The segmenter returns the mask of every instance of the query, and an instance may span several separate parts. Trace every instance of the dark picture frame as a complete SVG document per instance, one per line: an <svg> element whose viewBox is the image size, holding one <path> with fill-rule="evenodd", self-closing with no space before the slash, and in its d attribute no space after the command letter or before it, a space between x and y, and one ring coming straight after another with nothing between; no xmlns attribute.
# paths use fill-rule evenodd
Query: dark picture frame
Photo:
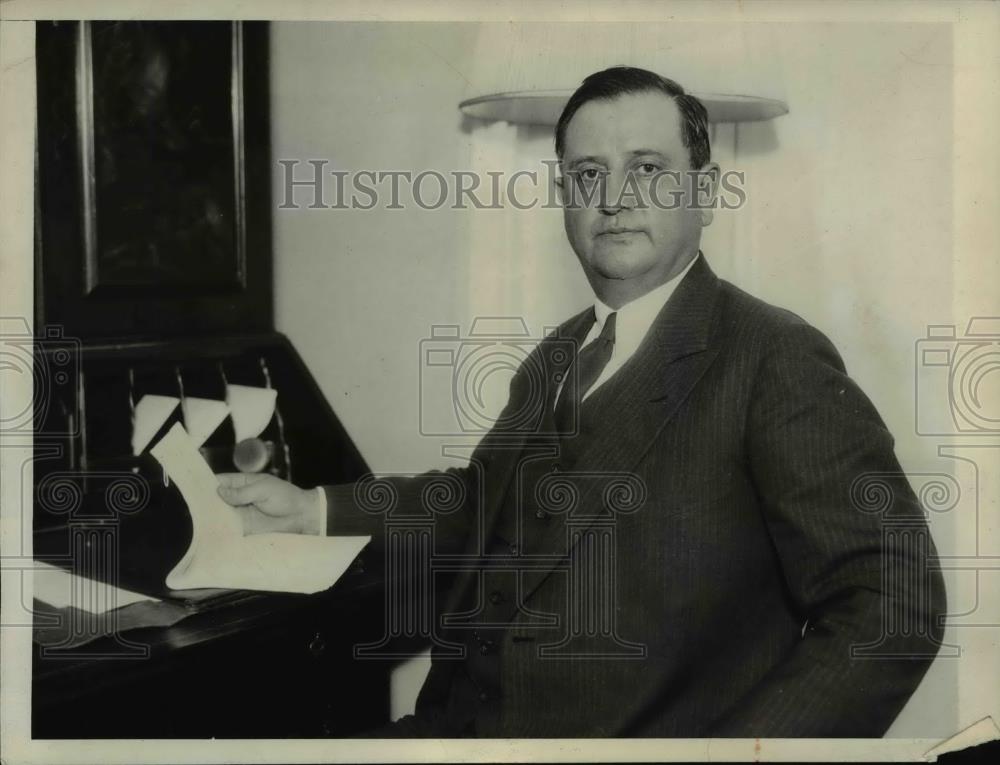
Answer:
<svg viewBox="0 0 1000 765"><path fill-rule="evenodd" d="M266 22L201 21L38 22L38 119L36 267L42 277L36 299L36 325L59 325L66 334L89 338L183 335L205 332L252 332L272 329L268 66Z"/></svg>

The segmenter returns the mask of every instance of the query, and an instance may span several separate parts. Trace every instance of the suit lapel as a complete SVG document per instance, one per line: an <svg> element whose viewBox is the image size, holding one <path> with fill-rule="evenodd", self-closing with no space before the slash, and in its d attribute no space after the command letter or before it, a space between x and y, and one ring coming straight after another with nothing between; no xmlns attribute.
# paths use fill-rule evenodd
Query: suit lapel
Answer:
<svg viewBox="0 0 1000 765"><path fill-rule="evenodd" d="M484 509L484 531L492 529L514 480L516 469L528 445L546 445L552 443L554 424L551 417L559 375L564 374L569 361L574 356L566 357L566 342L573 343L578 347L584 340L594 321L593 309L589 308L573 317L561 326L553 336L547 338L539 345L537 359L532 363L539 364L544 382L542 389L545 398L532 421L515 430L498 433L492 432L487 436L491 441L490 450L493 460ZM540 393L525 387L509 405L517 412L530 405L526 397Z"/></svg>
<svg viewBox="0 0 1000 765"><path fill-rule="evenodd" d="M657 316L641 346L625 366L583 403L582 415L588 431L594 437L589 438L576 463L582 469L598 465L608 471L612 465L627 471L643 455L653 439L674 414L716 354L708 345L718 285L718 281L701 256L698 261Z"/></svg>
<svg viewBox="0 0 1000 765"><path fill-rule="evenodd" d="M569 517L577 531L588 528L600 518L613 519L607 490L614 484L624 487L626 482L643 492L643 475L629 475L649 449L659 433L673 418L684 401L715 359L718 351L710 346L710 337L718 291L718 280L702 256L697 261L658 315L644 341L630 361L585 401L581 415L588 435L570 471L564 477L571 481L576 480L579 498ZM557 522L541 541L541 550L558 549L560 538L567 535L566 525ZM523 574L525 600L553 572Z"/></svg>
<svg viewBox="0 0 1000 765"><path fill-rule="evenodd" d="M463 554L473 560L484 554L510 491L515 483L516 469L529 445L550 446L554 451L551 414L557 387L555 375L562 374L575 354L566 355L565 343L570 342L580 346L595 320L592 306L574 316L558 328L554 334L541 342L533 359L527 363L541 365L544 399L533 420L516 428L492 430L484 439L488 439L487 458L491 460L482 505L483 521L479 537L470 539ZM457 610L475 581L474 571L469 569L457 580L447 601L446 614ZM529 396L538 395L538 390L526 385L512 391L508 407L511 411L518 412L530 405Z"/></svg>

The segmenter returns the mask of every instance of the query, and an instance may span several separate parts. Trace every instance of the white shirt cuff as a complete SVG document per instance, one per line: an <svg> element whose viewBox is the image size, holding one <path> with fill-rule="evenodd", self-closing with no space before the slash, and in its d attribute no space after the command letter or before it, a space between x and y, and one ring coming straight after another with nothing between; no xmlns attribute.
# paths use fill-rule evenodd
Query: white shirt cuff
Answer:
<svg viewBox="0 0 1000 765"><path fill-rule="evenodd" d="M318 536L327 536L327 502L325 490L321 485L315 488L318 498L315 503L319 514L318 521Z"/></svg>

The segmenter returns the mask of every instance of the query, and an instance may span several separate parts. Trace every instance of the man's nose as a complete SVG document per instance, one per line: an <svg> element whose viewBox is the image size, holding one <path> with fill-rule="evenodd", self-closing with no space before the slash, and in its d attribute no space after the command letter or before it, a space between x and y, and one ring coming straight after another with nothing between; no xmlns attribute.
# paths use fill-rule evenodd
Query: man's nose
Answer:
<svg viewBox="0 0 1000 765"><path fill-rule="evenodd" d="M599 208L602 213L609 216L613 216L624 210L631 210L636 206L637 202L630 190L628 174L609 173L606 177L605 185L599 201Z"/></svg>

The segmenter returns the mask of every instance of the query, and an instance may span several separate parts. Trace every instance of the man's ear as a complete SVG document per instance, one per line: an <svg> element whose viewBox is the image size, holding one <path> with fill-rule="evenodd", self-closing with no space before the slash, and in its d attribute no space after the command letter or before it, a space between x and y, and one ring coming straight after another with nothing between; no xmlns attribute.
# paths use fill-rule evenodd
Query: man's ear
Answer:
<svg viewBox="0 0 1000 765"><path fill-rule="evenodd" d="M701 209L701 222L703 227L710 225L714 217L714 212L721 174L720 166L712 161L704 165L701 169L696 171L695 188L695 204Z"/></svg>

